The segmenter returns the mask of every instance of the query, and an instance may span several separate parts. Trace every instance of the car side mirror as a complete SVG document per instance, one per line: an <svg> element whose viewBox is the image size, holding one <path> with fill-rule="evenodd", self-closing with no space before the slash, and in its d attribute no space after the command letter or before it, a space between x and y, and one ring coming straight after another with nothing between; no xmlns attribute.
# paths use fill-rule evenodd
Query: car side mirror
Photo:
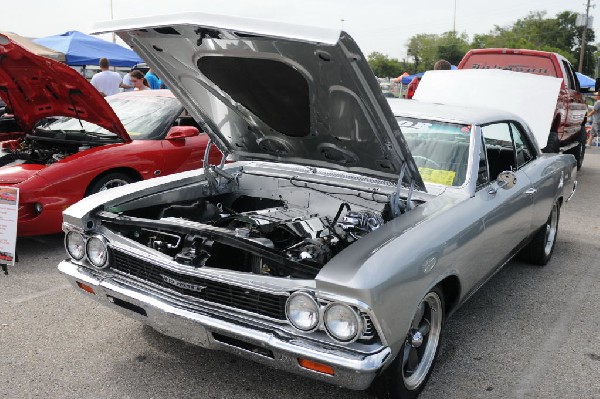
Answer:
<svg viewBox="0 0 600 399"><path fill-rule="evenodd" d="M198 128L191 126L172 126L169 130L164 140L172 140L183 139L187 137L191 137L198 136L199 132Z"/></svg>
<svg viewBox="0 0 600 399"><path fill-rule="evenodd" d="M504 171L499 174L497 178L497 182L499 187L505 189L511 189L516 184L517 180L517 178L513 171Z"/></svg>
<svg viewBox="0 0 600 399"><path fill-rule="evenodd" d="M511 189L516 184L517 180L515 173L512 171L502 171L498 176L496 180L496 186L491 186L488 192L491 195L495 195L499 188L507 189Z"/></svg>

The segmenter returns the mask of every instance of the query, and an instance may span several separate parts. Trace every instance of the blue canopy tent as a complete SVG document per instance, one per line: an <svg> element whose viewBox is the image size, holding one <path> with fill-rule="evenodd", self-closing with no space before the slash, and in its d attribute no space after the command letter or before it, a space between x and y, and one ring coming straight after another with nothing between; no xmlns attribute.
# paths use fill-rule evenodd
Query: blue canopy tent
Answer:
<svg viewBox="0 0 600 399"><path fill-rule="evenodd" d="M592 78L586 75L576 72L576 75L579 81L580 87L583 88L590 89L594 89L595 85L595 79Z"/></svg>
<svg viewBox="0 0 600 399"><path fill-rule="evenodd" d="M117 44L77 31L69 31L64 34L46 37L32 40L36 43L65 54L66 58L66 64L72 66L98 65L100 58L107 58L110 62L111 66L118 66L129 67L144 61L133 51Z"/></svg>

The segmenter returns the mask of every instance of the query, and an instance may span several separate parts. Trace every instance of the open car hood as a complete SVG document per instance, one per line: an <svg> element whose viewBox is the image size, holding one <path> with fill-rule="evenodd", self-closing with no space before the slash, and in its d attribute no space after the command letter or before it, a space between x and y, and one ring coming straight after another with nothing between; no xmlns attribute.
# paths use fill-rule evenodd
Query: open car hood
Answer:
<svg viewBox="0 0 600 399"><path fill-rule="evenodd" d="M396 181L405 165L404 181L413 182L417 189L425 190L420 175L394 117L365 58L352 38L344 32L262 21L196 13L103 22L94 27L100 32L114 31L142 57L177 96L219 147L239 159L259 159L324 167L365 174Z"/></svg>
<svg viewBox="0 0 600 399"><path fill-rule="evenodd" d="M34 125L43 118L59 116L78 118L95 124L117 134L126 141L131 141L121 122L113 110L98 91L83 77L76 71L67 65L33 54L5 36L0 34L0 96L14 114L16 120L25 132L30 132Z"/></svg>

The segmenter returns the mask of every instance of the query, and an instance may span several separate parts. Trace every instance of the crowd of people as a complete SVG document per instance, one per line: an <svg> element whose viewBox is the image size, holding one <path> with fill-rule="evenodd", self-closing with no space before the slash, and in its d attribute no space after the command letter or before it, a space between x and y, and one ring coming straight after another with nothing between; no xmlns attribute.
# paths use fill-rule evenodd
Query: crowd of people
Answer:
<svg viewBox="0 0 600 399"><path fill-rule="evenodd" d="M166 87L162 81L149 69L145 74L138 69L133 69L122 77L119 73L109 70L110 66L110 61L106 58L101 58L99 61L100 72L93 76L90 82L103 96L108 96L119 93L121 88L124 91L155 89L162 89Z"/></svg>

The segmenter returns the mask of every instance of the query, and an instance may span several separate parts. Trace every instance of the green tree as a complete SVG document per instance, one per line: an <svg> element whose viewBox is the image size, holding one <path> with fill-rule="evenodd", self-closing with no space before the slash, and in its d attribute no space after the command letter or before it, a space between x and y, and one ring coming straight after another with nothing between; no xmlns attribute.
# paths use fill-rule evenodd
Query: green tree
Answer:
<svg viewBox="0 0 600 399"><path fill-rule="evenodd" d="M505 27L495 26L493 30L486 34L475 35L471 43L472 48L486 48L499 47L532 49L559 53L566 58L577 68L579 57L581 33L583 28L575 26L577 14L570 11L565 11L557 14L555 18L546 18L546 13L542 11L532 12L524 18L517 20L514 24ZM585 56L584 74L594 74L595 60L593 55L597 50L596 46L591 43L596 39L593 29L588 29L586 35L587 42Z"/></svg>
<svg viewBox="0 0 600 399"><path fill-rule="evenodd" d="M463 33L457 36L454 32L447 32L440 35L436 34L419 34L411 37L407 44L407 54L414 60L415 69L421 71L433 69L435 62L440 59L445 59L452 64L457 64L460 60L466 51L470 48L467 35Z"/></svg>
<svg viewBox="0 0 600 399"><path fill-rule="evenodd" d="M411 73L407 68L409 66L406 62L402 62L396 59L379 52L373 52L368 55L367 59L370 66L376 76L381 77L395 77L400 76L403 72L407 71Z"/></svg>

